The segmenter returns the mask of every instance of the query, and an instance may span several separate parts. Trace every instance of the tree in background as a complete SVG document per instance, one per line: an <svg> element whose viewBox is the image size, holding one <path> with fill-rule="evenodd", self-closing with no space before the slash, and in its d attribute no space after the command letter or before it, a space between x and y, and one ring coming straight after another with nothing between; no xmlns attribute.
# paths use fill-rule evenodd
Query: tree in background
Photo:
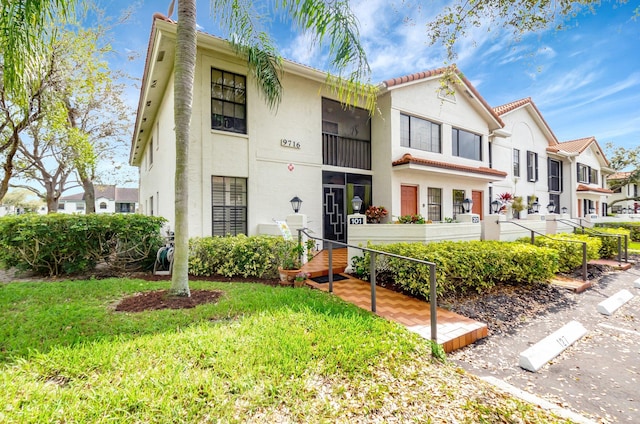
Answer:
<svg viewBox="0 0 640 424"><path fill-rule="evenodd" d="M328 53L331 58L331 67L338 72L326 81L344 104L364 104L372 112L375 104L375 87L361 83L369 80L370 71L364 50L360 44L357 21L346 1L297 0L273 2L273 12L286 14L302 30L312 33L316 42L321 43L328 39ZM177 296L190 296L188 280L188 180L187 176L189 133L196 53L196 0L179 0L174 77L174 111L176 142L175 207L175 246L171 293ZM279 104L282 94L280 78L282 60L270 36L257 26L262 21L251 1L211 0L211 8L221 27L229 30L231 44L239 55L246 57L248 67L265 99L266 103L273 108ZM168 13L171 17L174 2L172 1Z"/></svg>
<svg viewBox="0 0 640 424"><path fill-rule="evenodd" d="M19 188L7 192L2 202L4 206L12 207L16 213L37 212L43 204L41 200L34 198L33 194L28 190Z"/></svg>
<svg viewBox="0 0 640 424"><path fill-rule="evenodd" d="M640 184L640 145L633 148L616 147L609 143L607 145L610 167L618 172L616 179L608 180L608 184L609 188L615 191L624 187L630 184ZM635 196L612 201L608 206L612 206L617 203L629 200L640 201L640 197Z"/></svg>
<svg viewBox="0 0 640 424"><path fill-rule="evenodd" d="M42 87L42 69L49 66L39 61L39 54L48 43L50 34L46 30L52 28L51 23L57 20L64 22L73 9L75 0L13 0L2 2L0 13L0 51L2 63L2 84L1 91L3 106L0 128L4 136L0 144L0 153L3 157L3 175L0 181L0 200L6 195L13 172L13 161L18 148L19 136L30 123L38 119L40 114L39 93Z"/></svg>
<svg viewBox="0 0 640 424"><path fill-rule="evenodd" d="M118 149L126 148L126 138L130 120L129 109L123 101L123 84L116 83L104 57L111 50L109 45L101 42L104 37L105 29L99 26L89 29L84 29L74 22L68 22L64 29L57 31L49 48L44 50L42 62L50 64L52 70L41 78L45 85L39 96L41 111L40 121L34 121L29 125L26 137L21 137L18 146L18 157L13 175L21 179L26 184L12 184L30 190L45 200L49 212L56 212L59 198L71 183L80 183L85 191L86 213L95 213L94 182L97 177L98 157L103 163L110 160ZM34 186L33 182L37 182L40 189ZM75 172L77 180L71 177Z"/></svg>

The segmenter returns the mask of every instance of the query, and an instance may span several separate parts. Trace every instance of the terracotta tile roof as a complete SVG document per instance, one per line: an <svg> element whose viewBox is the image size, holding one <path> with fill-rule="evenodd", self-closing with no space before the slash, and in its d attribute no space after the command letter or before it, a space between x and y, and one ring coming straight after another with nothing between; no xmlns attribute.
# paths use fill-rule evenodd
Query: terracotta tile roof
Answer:
<svg viewBox="0 0 640 424"><path fill-rule="evenodd" d="M615 180L624 179L628 178L631 174L631 172L617 172L607 177L608 180Z"/></svg>
<svg viewBox="0 0 640 424"><path fill-rule="evenodd" d="M585 151L593 142L596 146L607 166L610 164L606 157L599 144L594 136L592 136L583 138L569 141L562 142L556 145L550 146L545 150L552 152L557 152L562 151L570 153L581 153Z"/></svg>
<svg viewBox="0 0 640 424"><path fill-rule="evenodd" d="M531 98L530 96L526 98L522 99L493 108L499 117L500 116L524 106L529 105L533 108L544 125L552 136L552 140L549 140L550 144L554 145L560 143L556 137L551 128L548 124Z"/></svg>
<svg viewBox="0 0 640 424"><path fill-rule="evenodd" d="M580 183L577 187L576 191L589 191L607 194L612 194L613 192L612 190L604 188L598 187L592 187L581 184Z"/></svg>
<svg viewBox="0 0 640 424"><path fill-rule="evenodd" d="M497 177L507 177L507 172L485 167L475 167L467 166L451 163L436 161L414 157L410 154L407 153L400 159L393 162L392 165L396 166L408 164L416 164L430 166L438 168L448 169L472 173L496 176Z"/></svg>
<svg viewBox="0 0 640 424"><path fill-rule="evenodd" d="M443 67L432 70L424 71L400 77L389 79L382 82L383 85L387 88L411 82L438 76L442 75L450 69L451 69L467 88L500 125L503 128L505 124L491 106L485 100L471 83L455 65L448 67Z"/></svg>

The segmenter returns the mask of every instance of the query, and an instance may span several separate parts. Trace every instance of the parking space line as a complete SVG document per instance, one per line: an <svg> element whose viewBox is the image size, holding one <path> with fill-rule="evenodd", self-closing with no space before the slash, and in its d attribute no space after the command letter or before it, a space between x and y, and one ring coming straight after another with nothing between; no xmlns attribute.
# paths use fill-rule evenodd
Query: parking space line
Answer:
<svg viewBox="0 0 640 424"><path fill-rule="evenodd" d="M622 328L602 323L597 324L602 327L626 333L635 335L640 336L640 332L635 331Z"/></svg>

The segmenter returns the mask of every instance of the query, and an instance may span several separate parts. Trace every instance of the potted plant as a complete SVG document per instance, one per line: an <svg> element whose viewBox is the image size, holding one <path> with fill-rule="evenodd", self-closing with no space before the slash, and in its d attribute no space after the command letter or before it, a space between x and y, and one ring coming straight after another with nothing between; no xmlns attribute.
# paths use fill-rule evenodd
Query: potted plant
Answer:
<svg viewBox="0 0 640 424"><path fill-rule="evenodd" d="M519 218L520 214L526 207L521 196L515 196L513 202L511 206L513 213L513 217L517 219Z"/></svg>
<svg viewBox="0 0 640 424"><path fill-rule="evenodd" d="M300 273L301 263L301 258L304 251L304 246L296 241L290 240L285 240L278 246L277 253L278 263L279 267L278 268L280 279L280 285L293 285L296 274Z"/></svg>
<svg viewBox="0 0 640 424"><path fill-rule="evenodd" d="M371 206L366 210L365 214L367 218L367 223L380 223L382 219L388 215L388 212L384 206Z"/></svg>
<svg viewBox="0 0 640 424"><path fill-rule="evenodd" d="M305 281L310 277L310 274L309 274L305 272L301 271L296 274L295 273L294 282L294 287L301 287L303 286Z"/></svg>

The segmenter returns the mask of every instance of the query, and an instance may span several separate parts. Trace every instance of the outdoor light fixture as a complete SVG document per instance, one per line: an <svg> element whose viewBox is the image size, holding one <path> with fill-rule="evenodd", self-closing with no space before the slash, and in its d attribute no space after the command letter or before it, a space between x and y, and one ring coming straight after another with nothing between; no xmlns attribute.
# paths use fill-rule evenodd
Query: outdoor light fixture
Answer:
<svg viewBox="0 0 640 424"><path fill-rule="evenodd" d="M357 195L353 197L351 202L352 204L354 214L355 213L359 214L363 202L361 198Z"/></svg>
<svg viewBox="0 0 640 424"><path fill-rule="evenodd" d="M491 202L491 207L492 213L497 214L499 211L501 207L501 202L497 200L495 200Z"/></svg>
<svg viewBox="0 0 640 424"><path fill-rule="evenodd" d="M555 212L556 207L554 202L552 200L547 206L548 213L550 214Z"/></svg>
<svg viewBox="0 0 640 424"><path fill-rule="evenodd" d="M532 203L531 208L534 214L540 213L539 212L540 205L537 200Z"/></svg>
<svg viewBox="0 0 640 424"><path fill-rule="evenodd" d="M293 209L294 213L298 213L301 207L302 200L297 196L296 196L290 200L291 205Z"/></svg>
<svg viewBox="0 0 640 424"><path fill-rule="evenodd" d="M621 212L623 213L621 214L627 214L628 212L627 208L625 207L623 207Z"/></svg>
<svg viewBox="0 0 640 424"><path fill-rule="evenodd" d="M568 208L566 207L562 207L561 210L562 214L566 214L568 212Z"/></svg>
<svg viewBox="0 0 640 424"><path fill-rule="evenodd" d="M462 201L462 203L464 210L465 213L470 213L473 203L472 199L466 198Z"/></svg>
<svg viewBox="0 0 640 424"><path fill-rule="evenodd" d="M594 208L590 208L589 212L590 214L594 214L595 213L595 209Z"/></svg>

